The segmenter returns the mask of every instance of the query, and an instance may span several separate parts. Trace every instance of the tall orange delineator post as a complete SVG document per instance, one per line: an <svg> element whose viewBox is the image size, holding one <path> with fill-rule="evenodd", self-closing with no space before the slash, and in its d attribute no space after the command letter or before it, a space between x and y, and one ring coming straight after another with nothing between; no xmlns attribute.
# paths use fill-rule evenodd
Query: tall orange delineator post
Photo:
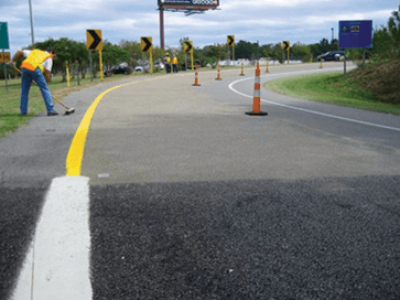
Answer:
<svg viewBox="0 0 400 300"><path fill-rule="evenodd" d="M269 59L267 58L266 70L265 73L270 73L269 68Z"/></svg>
<svg viewBox="0 0 400 300"><path fill-rule="evenodd" d="M245 76L244 69L244 64L242 61L241 67L241 71L240 76Z"/></svg>
<svg viewBox="0 0 400 300"><path fill-rule="evenodd" d="M196 63L195 70L196 70L195 73L195 84L194 82L193 86L200 86L198 78L198 66Z"/></svg>
<svg viewBox="0 0 400 300"><path fill-rule="evenodd" d="M217 70L217 76L216 80L222 80L220 73L220 63L218 63Z"/></svg>
<svg viewBox="0 0 400 300"><path fill-rule="evenodd" d="M261 87L260 78L260 71L259 62L257 62L257 65L255 73L254 95L253 100L253 108L251 112L246 112L247 115L258 116L265 116L269 114L266 112L262 112L261 109L260 104L261 98L260 91Z"/></svg>

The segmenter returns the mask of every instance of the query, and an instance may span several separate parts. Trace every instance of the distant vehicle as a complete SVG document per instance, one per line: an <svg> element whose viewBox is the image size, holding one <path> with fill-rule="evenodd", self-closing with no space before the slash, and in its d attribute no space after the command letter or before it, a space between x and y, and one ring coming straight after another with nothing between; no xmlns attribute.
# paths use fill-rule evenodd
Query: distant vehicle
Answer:
<svg viewBox="0 0 400 300"><path fill-rule="evenodd" d="M143 74L144 70L143 66L136 66L134 70L136 72L142 72Z"/></svg>
<svg viewBox="0 0 400 300"><path fill-rule="evenodd" d="M186 67L184 61L180 66L182 71L191 70L191 61L189 60L187 61L187 65ZM193 67L195 68L196 63L200 69L202 67L201 62L201 60L199 59L195 59L194 62Z"/></svg>
<svg viewBox="0 0 400 300"><path fill-rule="evenodd" d="M345 51L331 51L324 54L317 56L317 60L320 61L320 60L325 61L335 61L335 55L338 54L339 54L341 59L343 59L345 55Z"/></svg>
<svg viewBox="0 0 400 300"><path fill-rule="evenodd" d="M150 66L148 62L144 62L146 63L136 66L134 69L135 72L139 72L146 73L150 71ZM164 70L165 67L163 63L161 62L155 62L153 65L153 71L158 70Z"/></svg>
<svg viewBox="0 0 400 300"><path fill-rule="evenodd" d="M116 66L114 66L108 71L104 72L105 75L108 76L112 74L123 74L127 75L132 73L133 71L133 69L126 63L122 63Z"/></svg>
<svg viewBox="0 0 400 300"><path fill-rule="evenodd" d="M161 61L157 61L159 62L155 62L153 65L153 68L161 70L164 70L165 66L164 65Z"/></svg>

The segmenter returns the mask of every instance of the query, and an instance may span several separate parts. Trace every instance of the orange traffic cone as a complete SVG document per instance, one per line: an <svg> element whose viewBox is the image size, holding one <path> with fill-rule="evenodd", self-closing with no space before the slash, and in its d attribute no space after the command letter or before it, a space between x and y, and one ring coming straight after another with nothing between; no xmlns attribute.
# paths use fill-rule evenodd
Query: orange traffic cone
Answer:
<svg viewBox="0 0 400 300"><path fill-rule="evenodd" d="M241 67L241 71L240 76L245 76L244 71L244 64L242 61Z"/></svg>
<svg viewBox="0 0 400 300"><path fill-rule="evenodd" d="M267 58L267 62L266 69L265 73L270 73L269 68L269 61Z"/></svg>
<svg viewBox="0 0 400 300"><path fill-rule="evenodd" d="M217 76L216 80L222 80L220 73L220 65L218 62L217 71Z"/></svg>
<svg viewBox="0 0 400 300"><path fill-rule="evenodd" d="M246 112L247 115L264 116L269 114L266 112L262 112L260 106L260 99L261 101L260 92L261 85L260 82L260 71L259 64L257 61L257 66L255 74L254 94L253 101L253 108L251 112Z"/></svg>
<svg viewBox="0 0 400 300"><path fill-rule="evenodd" d="M200 86L198 78L198 65L196 64L195 79L195 84L194 82L193 86Z"/></svg>

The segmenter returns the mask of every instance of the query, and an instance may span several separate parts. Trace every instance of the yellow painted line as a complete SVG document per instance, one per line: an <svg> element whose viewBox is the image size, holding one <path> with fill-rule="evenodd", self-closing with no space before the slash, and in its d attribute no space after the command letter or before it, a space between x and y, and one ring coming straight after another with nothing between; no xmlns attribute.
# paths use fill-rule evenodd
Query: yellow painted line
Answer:
<svg viewBox="0 0 400 300"><path fill-rule="evenodd" d="M105 95L114 90L125 86L135 84L140 82L135 81L133 82L116 86L109 89L100 94L94 101L91 105L87 111L80 124L76 132L72 142L67 156L66 163L66 176L81 176L81 168L87 136L92 118L96 109L98 105Z"/></svg>

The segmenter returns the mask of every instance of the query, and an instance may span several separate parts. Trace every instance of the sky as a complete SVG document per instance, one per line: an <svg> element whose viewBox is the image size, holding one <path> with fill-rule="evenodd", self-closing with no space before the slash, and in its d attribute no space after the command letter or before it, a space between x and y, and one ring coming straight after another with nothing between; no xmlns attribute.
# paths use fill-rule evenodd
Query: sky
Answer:
<svg viewBox="0 0 400 300"><path fill-rule="evenodd" d="M220 0L219 9L189 16L181 12L164 12L165 46L178 47L181 38L188 36L196 48L216 44L226 44L227 35L235 35L236 43L240 41L257 42L261 45L289 40L293 44L299 42L305 44L319 43L323 38L331 40L333 27L334 38L338 38L338 21L343 20L372 20L374 29L386 26L392 11L399 10L400 0L232 0ZM57 39L64 37L80 42L86 43L86 29L102 29L102 39L118 45L122 40L131 41L140 41L141 36L152 36L154 46L160 46L160 21L157 0L31 0L33 13L34 41L41 42L50 38ZM20 48L28 46L32 43L29 0L0 0L0 22L6 22L8 26L9 42L12 55Z"/></svg>

